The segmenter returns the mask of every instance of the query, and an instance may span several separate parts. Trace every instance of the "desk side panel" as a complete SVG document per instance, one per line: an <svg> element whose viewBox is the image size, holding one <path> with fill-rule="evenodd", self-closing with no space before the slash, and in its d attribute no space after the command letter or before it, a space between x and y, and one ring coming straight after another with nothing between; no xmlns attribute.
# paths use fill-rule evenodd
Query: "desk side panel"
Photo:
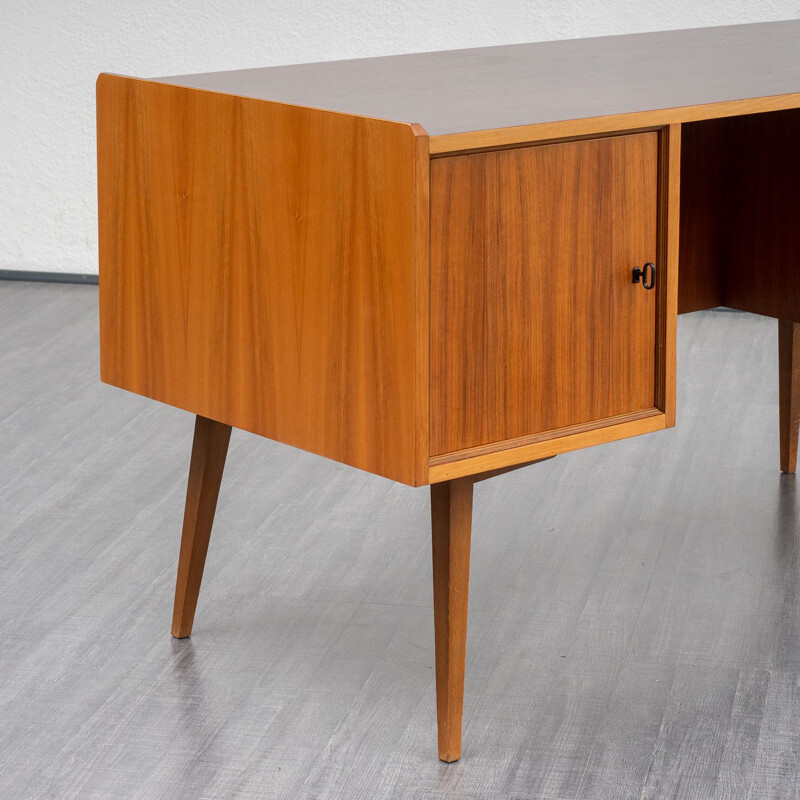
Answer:
<svg viewBox="0 0 800 800"><path fill-rule="evenodd" d="M426 248L415 245L426 201L427 138L418 127L103 74L97 82L100 255L101 380L195 413L409 484L427 483L427 452L418 439L427 431L426 404L418 402L421 358L416 305L425 294L427 277Z"/></svg>
<svg viewBox="0 0 800 800"><path fill-rule="evenodd" d="M765 114L749 115L727 121L725 128L726 152L729 168L727 179L726 210L729 224L726 254L725 289L725 306L793 322L800 322L800 108Z"/></svg>
<svg viewBox="0 0 800 800"><path fill-rule="evenodd" d="M731 120L723 119L686 123L681 126L680 235L679 261L680 269L678 312L685 313L722 306L724 302L724 276L728 218L726 205L728 193L725 177L733 167L726 157L726 132Z"/></svg>

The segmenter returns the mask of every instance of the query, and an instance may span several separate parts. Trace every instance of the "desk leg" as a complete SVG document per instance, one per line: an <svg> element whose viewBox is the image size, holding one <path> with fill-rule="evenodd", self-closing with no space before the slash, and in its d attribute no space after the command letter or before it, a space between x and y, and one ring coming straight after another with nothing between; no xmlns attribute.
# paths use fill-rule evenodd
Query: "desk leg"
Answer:
<svg viewBox="0 0 800 800"><path fill-rule="evenodd" d="M467 477L431 485L433 578L438 744L439 758L447 763L460 759L466 644L473 478Z"/></svg>
<svg viewBox="0 0 800 800"><path fill-rule="evenodd" d="M779 376L780 458L781 470L786 473L792 473L796 471L798 440L798 433L800 429L800 324L784 320L779 320Z"/></svg>
<svg viewBox="0 0 800 800"><path fill-rule="evenodd" d="M192 628L216 506L232 427L198 415L196 419L190 465L172 623L172 635L178 639L190 636Z"/></svg>

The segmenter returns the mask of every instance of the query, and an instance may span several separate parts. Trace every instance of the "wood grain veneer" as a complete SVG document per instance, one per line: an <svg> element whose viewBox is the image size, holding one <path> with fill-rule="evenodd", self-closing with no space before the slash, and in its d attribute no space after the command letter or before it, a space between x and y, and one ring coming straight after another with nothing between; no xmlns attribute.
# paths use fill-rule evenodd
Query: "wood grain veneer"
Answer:
<svg viewBox="0 0 800 800"><path fill-rule="evenodd" d="M411 485L427 483L427 246L428 139L419 127L112 76L102 75L97 84L102 381Z"/></svg>
<svg viewBox="0 0 800 800"><path fill-rule="evenodd" d="M632 268L658 259L659 133L635 134L435 159L432 165L431 236L431 450L433 456L650 409L656 405L656 334L657 300L667 287L660 274L655 292L631 283Z"/></svg>

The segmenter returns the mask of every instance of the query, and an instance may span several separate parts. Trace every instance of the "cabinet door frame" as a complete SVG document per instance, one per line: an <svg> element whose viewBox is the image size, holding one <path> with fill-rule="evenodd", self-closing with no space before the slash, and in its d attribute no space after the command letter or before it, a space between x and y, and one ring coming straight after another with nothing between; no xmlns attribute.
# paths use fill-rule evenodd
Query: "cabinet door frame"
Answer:
<svg viewBox="0 0 800 800"><path fill-rule="evenodd" d="M675 426L675 360L678 274L678 233L680 165L680 124L673 124L589 136L573 137L526 143L517 146L528 147L567 141L577 141L653 131L658 134L656 247L659 285L656 312L655 395L653 408L546 432L430 456L429 461L429 481L433 483L544 458L565 452ZM468 152L484 152L499 148L487 148ZM456 155L449 153L440 157Z"/></svg>

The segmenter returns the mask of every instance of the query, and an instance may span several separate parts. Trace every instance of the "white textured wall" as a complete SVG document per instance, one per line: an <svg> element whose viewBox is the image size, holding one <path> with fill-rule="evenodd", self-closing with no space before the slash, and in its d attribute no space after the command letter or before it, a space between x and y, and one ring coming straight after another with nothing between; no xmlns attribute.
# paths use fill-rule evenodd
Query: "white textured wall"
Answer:
<svg viewBox="0 0 800 800"><path fill-rule="evenodd" d="M737 2L682 0L573 0L326 0L193 0L124 0L81 2L74 0L0 0L0 269L97 272L94 128L94 81L99 72L108 71L142 77L475 46L783 19L800 17L800 0L749 0Z"/></svg>

